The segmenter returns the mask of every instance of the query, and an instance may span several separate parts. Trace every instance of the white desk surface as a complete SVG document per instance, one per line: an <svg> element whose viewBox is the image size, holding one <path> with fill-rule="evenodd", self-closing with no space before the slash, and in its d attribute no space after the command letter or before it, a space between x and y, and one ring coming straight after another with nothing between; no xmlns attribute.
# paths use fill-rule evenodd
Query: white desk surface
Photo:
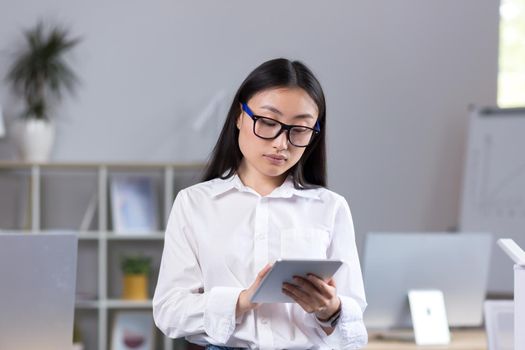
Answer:
<svg viewBox="0 0 525 350"><path fill-rule="evenodd" d="M462 350L487 350L487 344L485 332L481 329L471 329L467 330L451 330L451 344L444 346L417 346L413 341L411 342L388 340L381 340L377 339L377 333L369 332L369 345L364 349L371 350L402 350L421 349L430 350L439 349Z"/></svg>

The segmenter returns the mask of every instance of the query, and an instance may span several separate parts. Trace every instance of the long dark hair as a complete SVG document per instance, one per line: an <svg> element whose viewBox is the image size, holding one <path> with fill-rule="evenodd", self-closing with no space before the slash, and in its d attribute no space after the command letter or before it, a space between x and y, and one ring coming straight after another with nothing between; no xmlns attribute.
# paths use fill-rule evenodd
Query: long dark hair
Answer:
<svg viewBox="0 0 525 350"><path fill-rule="evenodd" d="M218 140L213 150L204 173L203 181L207 181L216 178L226 179L234 175L240 165L243 156L238 145L239 131L236 126L237 119L241 112L240 103L248 102L250 98L259 92L267 89L284 87L289 88L301 88L311 97L316 104L319 112L318 121L320 125L320 132L306 149L299 161L289 171L292 175L295 188L300 189L322 187L326 187L326 161L325 130L326 108L324 93L319 82L310 70L303 63L282 58L278 58L263 63L250 73L240 86L233 100L224 125Z"/></svg>

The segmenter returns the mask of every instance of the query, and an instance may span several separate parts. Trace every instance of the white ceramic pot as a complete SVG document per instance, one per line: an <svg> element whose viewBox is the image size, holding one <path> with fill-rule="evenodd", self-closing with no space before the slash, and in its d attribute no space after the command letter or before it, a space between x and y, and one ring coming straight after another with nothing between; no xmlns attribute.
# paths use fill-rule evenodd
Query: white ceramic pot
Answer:
<svg viewBox="0 0 525 350"><path fill-rule="evenodd" d="M46 162L49 160L55 136L55 126L51 121L32 118L15 121L14 134L20 158L24 161L31 162Z"/></svg>

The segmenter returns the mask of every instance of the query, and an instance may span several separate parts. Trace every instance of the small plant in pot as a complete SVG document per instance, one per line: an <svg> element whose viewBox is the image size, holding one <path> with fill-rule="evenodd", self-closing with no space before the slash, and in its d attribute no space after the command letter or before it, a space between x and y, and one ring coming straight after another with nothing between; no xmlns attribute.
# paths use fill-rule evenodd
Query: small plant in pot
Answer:
<svg viewBox="0 0 525 350"><path fill-rule="evenodd" d="M151 270L151 259L152 258L140 255L130 255L121 257L121 267L123 275L123 281L122 298L128 300L145 300L149 298L148 287L148 281Z"/></svg>
<svg viewBox="0 0 525 350"><path fill-rule="evenodd" d="M15 136L22 159L26 161L43 162L48 160L54 140L55 127L50 118L52 108L62 97L65 91L72 93L78 82L78 78L64 58L65 53L71 50L79 42L79 38L70 38L67 30L57 26L48 28L40 21L35 27L24 32L25 46L16 56L9 70L6 78L10 83L15 94L22 98L25 108L21 116L21 120L14 127Z"/></svg>

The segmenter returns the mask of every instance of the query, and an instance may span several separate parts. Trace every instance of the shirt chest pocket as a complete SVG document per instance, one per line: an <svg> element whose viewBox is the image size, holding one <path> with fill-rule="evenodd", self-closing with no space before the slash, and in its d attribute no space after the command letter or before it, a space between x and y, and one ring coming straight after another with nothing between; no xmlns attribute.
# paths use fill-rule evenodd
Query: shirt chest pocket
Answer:
<svg viewBox="0 0 525 350"><path fill-rule="evenodd" d="M281 258L286 259L325 259L327 250L329 245L329 232L325 230L312 228L293 228L281 230Z"/></svg>

